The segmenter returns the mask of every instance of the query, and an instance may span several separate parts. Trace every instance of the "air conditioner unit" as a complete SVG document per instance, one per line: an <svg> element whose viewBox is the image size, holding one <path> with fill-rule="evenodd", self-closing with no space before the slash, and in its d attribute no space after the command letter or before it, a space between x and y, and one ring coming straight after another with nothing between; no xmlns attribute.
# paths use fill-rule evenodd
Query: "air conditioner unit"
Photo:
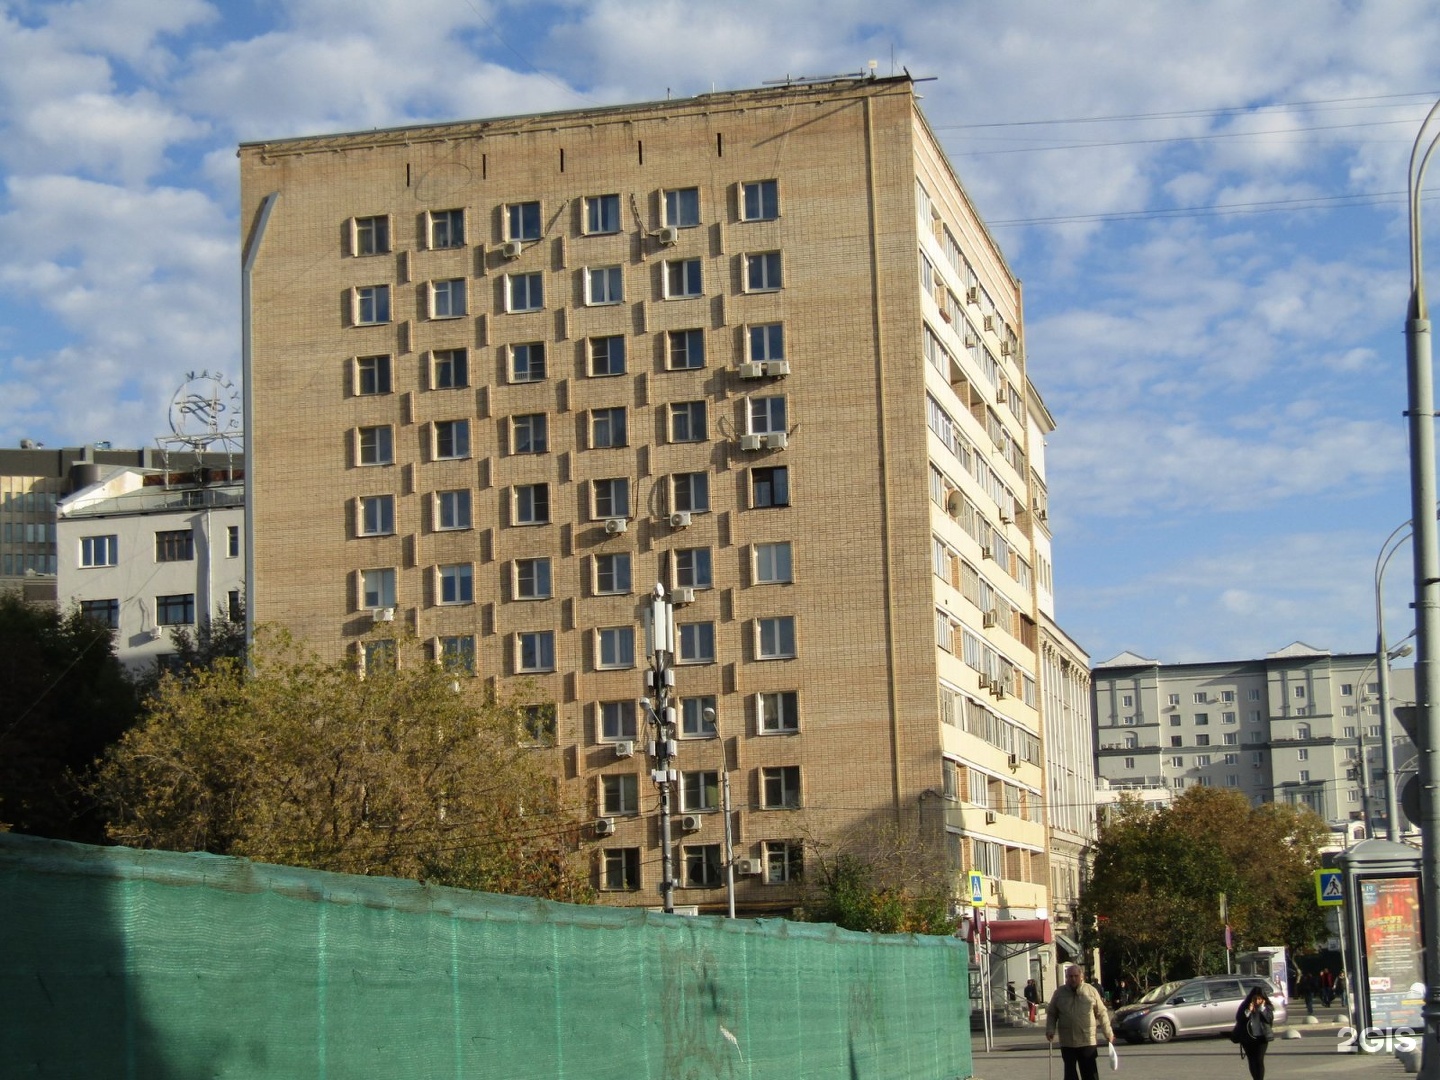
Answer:
<svg viewBox="0 0 1440 1080"><path fill-rule="evenodd" d="M994 331L995 329L997 320L995 316L991 315L986 315L984 318L984 329L987 331Z"/></svg>
<svg viewBox="0 0 1440 1080"><path fill-rule="evenodd" d="M676 529L688 527L691 523L691 511L677 511L669 515L669 525Z"/></svg>
<svg viewBox="0 0 1440 1080"><path fill-rule="evenodd" d="M682 831L687 832L696 832L700 830L702 822L701 816L694 814L685 815L680 818L680 826Z"/></svg>
<svg viewBox="0 0 1440 1080"><path fill-rule="evenodd" d="M763 447L763 436L756 434L747 434L740 437L740 446L743 451L757 451Z"/></svg>
<svg viewBox="0 0 1440 1080"><path fill-rule="evenodd" d="M605 532L610 535L616 535L626 532L628 525L628 520L624 518L610 518L605 520L604 525Z"/></svg>
<svg viewBox="0 0 1440 1080"><path fill-rule="evenodd" d="M964 344L967 349L976 347L979 343L977 337L972 333L967 332L964 336Z"/></svg>
<svg viewBox="0 0 1440 1080"><path fill-rule="evenodd" d="M1013 355L1015 348L1012 342L1007 340L1001 343L1000 349L1001 355L1007 357Z"/></svg>
<svg viewBox="0 0 1440 1080"><path fill-rule="evenodd" d="M673 245L678 242L679 234L678 228L673 226L665 226L660 229L658 233L658 239L660 244L668 246Z"/></svg>
<svg viewBox="0 0 1440 1080"><path fill-rule="evenodd" d="M1012 769L1017 768L1020 763L1020 759L1018 753L1010 753L1008 756L1008 764Z"/></svg>
<svg viewBox="0 0 1440 1080"><path fill-rule="evenodd" d="M984 628L991 628L996 626L998 622L998 614L996 610L993 609L983 612L982 623Z"/></svg>
<svg viewBox="0 0 1440 1080"><path fill-rule="evenodd" d="M979 676L979 688L982 690L988 689L990 685L990 679L988 675L982 673Z"/></svg>
<svg viewBox="0 0 1440 1080"><path fill-rule="evenodd" d="M984 559L993 559L994 557L992 548L988 546L984 546L981 550L981 557Z"/></svg>
<svg viewBox="0 0 1440 1080"><path fill-rule="evenodd" d="M594 824L594 831L596 836L601 837L612 836L615 830L615 823L613 818L598 818Z"/></svg>
<svg viewBox="0 0 1440 1080"><path fill-rule="evenodd" d="M613 743L616 758L629 758L634 756L635 752L635 744L633 740L626 740Z"/></svg>
<svg viewBox="0 0 1440 1080"><path fill-rule="evenodd" d="M734 861L735 874L750 876L759 875L763 872L763 864L761 859L755 858L741 858Z"/></svg>
<svg viewBox="0 0 1440 1080"><path fill-rule="evenodd" d="M1008 524L1013 523L1013 517L1009 511L1001 510L999 514L1000 521L1004 524Z"/></svg>
<svg viewBox="0 0 1440 1080"><path fill-rule="evenodd" d="M966 302L972 304L978 304L979 300L979 291L978 287L973 286L966 289Z"/></svg>
<svg viewBox="0 0 1440 1080"><path fill-rule="evenodd" d="M392 606L387 608L376 608L371 610L371 615L373 623L393 622L395 618L395 610Z"/></svg>
<svg viewBox="0 0 1440 1080"><path fill-rule="evenodd" d="M1003 682L997 680L992 682L991 691L993 695L996 699L1003 699L1006 695L1006 690Z"/></svg>
<svg viewBox="0 0 1440 1080"><path fill-rule="evenodd" d="M769 449L783 449L787 446L788 440L788 435L784 432L775 432L766 434L762 438L762 444Z"/></svg>
<svg viewBox="0 0 1440 1080"><path fill-rule="evenodd" d="M741 379L758 379L765 376L765 364L756 362L744 362L739 365L738 374Z"/></svg>
<svg viewBox="0 0 1440 1080"><path fill-rule="evenodd" d="M790 375L790 365L788 361L784 360L777 360L773 361L768 361L763 364L765 375L772 377L781 377Z"/></svg>
<svg viewBox="0 0 1440 1080"><path fill-rule="evenodd" d="M1044 508L1039 508L1036 512L1037 519L1043 522L1048 521L1048 511Z"/></svg>
<svg viewBox="0 0 1440 1080"><path fill-rule="evenodd" d="M504 243L502 249L503 256L507 259L516 259L522 254L524 249L522 240L509 240Z"/></svg>
<svg viewBox="0 0 1440 1080"><path fill-rule="evenodd" d="M160 639L163 633L160 627L154 627L144 631L143 636L146 640L155 641Z"/></svg>
<svg viewBox="0 0 1440 1080"><path fill-rule="evenodd" d="M690 604L694 602L695 596L695 590L691 587L677 587L671 591L670 597L673 604L678 605Z"/></svg>
<svg viewBox="0 0 1440 1080"><path fill-rule="evenodd" d="M991 810L986 810L985 815L985 820L986 824L994 824L997 819L997 815L995 811Z"/></svg>

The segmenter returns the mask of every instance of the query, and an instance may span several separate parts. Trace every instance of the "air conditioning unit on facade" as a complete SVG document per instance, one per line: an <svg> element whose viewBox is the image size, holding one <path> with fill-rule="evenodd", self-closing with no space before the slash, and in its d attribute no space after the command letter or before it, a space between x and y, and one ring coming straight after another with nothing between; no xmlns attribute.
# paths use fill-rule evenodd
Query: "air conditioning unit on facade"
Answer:
<svg viewBox="0 0 1440 1080"><path fill-rule="evenodd" d="M1013 523L1013 516L1007 511L1001 510L999 514L1000 521L1004 524L1008 524Z"/></svg>
<svg viewBox="0 0 1440 1080"><path fill-rule="evenodd" d="M762 859L754 858L739 858L734 862L735 873L739 875L750 876L760 875L763 871Z"/></svg>
<svg viewBox="0 0 1440 1080"><path fill-rule="evenodd" d="M994 824L997 819L997 815L995 811L991 810L986 810L985 815L985 822L988 824Z"/></svg>
<svg viewBox="0 0 1440 1080"><path fill-rule="evenodd" d="M1008 340L1001 343L1000 349L1001 355L1007 357L1013 355L1015 348L1014 344Z"/></svg>
<svg viewBox="0 0 1440 1080"><path fill-rule="evenodd" d="M1011 769L1017 768L1020 763L1020 759L1018 753L1010 753L1008 756L1008 764Z"/></svg>
<svg viewBox="0 0 1440 1080"><path fill-rule="evenodd" d="M680 818L680 826L682 831L687 832L696 832L700 830L702 822L701 816L694 814L685 815Z"/></svg>
<svg viewBox="0 0 1440 1080"><path fill-rule="evenodd" d="M673 226L665 226L660 229L658 233L658 239L660 244L666 246L673 245L678 242L679 234L678 228Z"/></svg>
<svg viewBox="0 0 1440 1080"><path fill-rule="evenodd" d="M756 362L744 362L739 365L738 374L741 379L758 379L765 377L765 364Z"/></svg>
<svg viewBox="0 0 1440 1080"><path fill-rule="evenodd" d="M743 451L757 451L761 449L763 445L763 436L756 434L747 434L740 437L740 446Z"/></svg>
<svg viewBox="0 0 1440 1080"><path fill-rule="evenodd" d="M765 376L773 377L782 377L790 375L790 365L788 361L784 360L777 360L773 361L768 361L763 364Z"/></svg>
<svg viewBox="0 0 1440 1080"><path fill-rule="evenodd" d="M768 449L784 449L788 443L788 437L786 433L782 432L775 432L762 436L762 445Z"/></svg>
<svg viewBox="0 0 1440 1080"><path fill-rule="evenodd" d="M615 756L618 758L629 758L634 756L635 752L635 744L633 740L625 740L614 743Z"/></svg>
<svg viewBox="0 0 1440 1080"><path fill-rule="evenodd" d="M673 528L679 529L691 526L691 511L677 511L669 515L669 525Z"/></svg>
<svg viewBox="0 0 1440 1080"><path fill-rule="evenodd" d="M991 694L998 700L1006 697L1006 690L1003 682L999 680L994 680L991 685Z"/></svg>
<svg viewBox="0 0 1440 1080"><path fill-rule="evenodd" d="M596 836L601 837L605 837L613 835L615 828L615 823L613 818L598 818L594 824L594 831Z"/></svg>
<svg viewBox="0 0 1440 1080"><path fill-rule="evenodd" d="M984 318L984 329L987 331L992 331L996 330L997 320L996 316L990 315L986 315Z"/></svg>
<svg viewBox="0 0 1440 1080"><path fill-rule="evenodd" d="M695 590L691 587L677 587L671 591L671 600L673 605L684 605L693 603L695 598Z"/></svg>
<svg viewBox="0 0 1440 1080"><path fill-rule="evenodd" d="M978 287L973 286L966 289L966 302L972 304L977 304L979 301L979 291Z"/></svg>
<svg viewBox="0 0 1440 1080"><path fill-rule="evenodd" d="M373 623L384 623L393 622L395 618L395 609L391 607L389 608L376 608L371 610L371 615Z"/></svg>
<svg viewBox="0 0 1440 1080"><path fill-rule="evenodd" d="M983 613L982 622L984 628L991 628L996 626L998 622L998 614L996 610L992 609Z"/></svg>
<svg viewBox="0 0 1440 1080"><path fill-rule="evenodd" d="M518 258L522 254L524 249L522 240L510 240L503 243L502 252L504 258L512 260Z"/></svg>
<svg viewBox="0 0 1440 1080"><path fill-rule="evenodd" d="M994 559L993 548L986 546L981 549L981 557L984 559Z"/></svg>
<svg viewBox="0 0 1440 1080"><path fill-rule="evenodd" d="M626 532L628 525L627 519L623 518L610 518L605 520L604 525L605 532L610 535L617 535Z"/></svg>

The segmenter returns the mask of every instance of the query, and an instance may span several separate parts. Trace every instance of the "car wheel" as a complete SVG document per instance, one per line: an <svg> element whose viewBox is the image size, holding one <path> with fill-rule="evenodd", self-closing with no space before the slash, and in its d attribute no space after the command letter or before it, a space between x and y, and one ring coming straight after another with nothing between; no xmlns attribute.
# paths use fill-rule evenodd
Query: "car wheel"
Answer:
<svg viewBox="0 0 1440 1080"><path fill-rule="evenodd" d="M1175 1036L1175 1027L1171 1021L1162 1018L1153 1021L1148 1030L1149 1040L1155 1043L1162 1043L1170 1041Z"/></svg>

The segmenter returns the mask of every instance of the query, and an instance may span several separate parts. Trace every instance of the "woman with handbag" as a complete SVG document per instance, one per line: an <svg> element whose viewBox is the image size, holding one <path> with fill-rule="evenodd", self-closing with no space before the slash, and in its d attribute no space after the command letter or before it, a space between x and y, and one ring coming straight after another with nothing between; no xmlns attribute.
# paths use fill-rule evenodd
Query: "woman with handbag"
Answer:
<svg viewBox="0 0 1440 1080"><path fill-rule="evenodd" d="M1235 1030L1242 1053L1246 1059L1252 1080L1264 1080L1265 1066L1265 1055L1268 1043L1273 1037L1274 1007L1262 987L1255 987L1250 992L1237 1012Z"/></svg>

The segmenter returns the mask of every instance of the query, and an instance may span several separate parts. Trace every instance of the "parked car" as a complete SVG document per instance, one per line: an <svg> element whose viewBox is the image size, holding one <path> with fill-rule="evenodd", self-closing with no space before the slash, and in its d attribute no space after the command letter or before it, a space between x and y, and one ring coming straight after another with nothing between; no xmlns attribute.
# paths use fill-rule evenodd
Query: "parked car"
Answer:
<svg viewBox="0 0 1440 1080"><path fill-rule="evenodd" d="M1183 1036L1226 1034L1233 1028L1237 1011L1253 987L1261 986L1274 1004L1276 1025L1284 1023L1287 1017L1286 996L1267 977L1246 975L1217 975L1166 983L1151 990L1134 1003L1121 1007L1114 1015L1113 1026L1117 1036L1131 1043L1146 1041L1161 1043Z"/></svg>

